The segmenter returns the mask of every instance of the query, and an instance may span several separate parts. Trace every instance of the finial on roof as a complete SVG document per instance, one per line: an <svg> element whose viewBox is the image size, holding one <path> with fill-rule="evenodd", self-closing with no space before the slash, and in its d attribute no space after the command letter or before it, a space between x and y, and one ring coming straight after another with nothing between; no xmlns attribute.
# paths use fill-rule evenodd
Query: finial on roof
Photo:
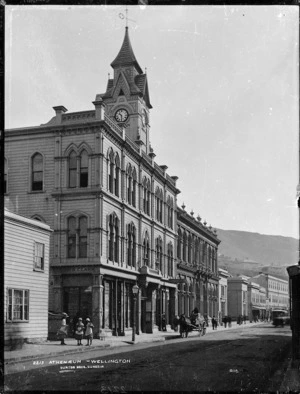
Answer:
<svg viewBox="0 0 300 394"><path fill-rule="evenodd" d="M147 74L147 67L145 67L145 74Z"/></svg>
<svg viewBox="0 0 300 394"><path fill-rule="evenodd" d="M186 207L184 203L182 205L182 209L185 210L185 206Z"/></svg>
<svg viewBox="0 0 300 394"><path fill-rule="evenodd" d="M108 73L108 79L110 79L110 73Z"/></svg>

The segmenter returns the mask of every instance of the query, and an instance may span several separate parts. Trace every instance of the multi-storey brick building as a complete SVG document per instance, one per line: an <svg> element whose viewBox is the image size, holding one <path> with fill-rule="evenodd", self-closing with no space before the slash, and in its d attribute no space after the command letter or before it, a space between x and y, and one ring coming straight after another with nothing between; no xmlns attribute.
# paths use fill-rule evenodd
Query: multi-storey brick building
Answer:
<svg viewBox="0 0 300 394"><path fill-rule="evenodd" d="M166 166L157 164L154 160L155 156L149 142L150 119L149 112L152 107L150 102L147 75L143 73L134 55L126 26L124 41L118 55L111 64L114 71L113 79L109 79L105 93L96 95L94 110L71 113L62 105L54 107L55 115L49 122L40 126L7 130L5 151L6 175L6 205L13 211L49 224L54 231L51 241L50 301L49 309L54 312L66 312L72 317L79 313L82 317L91 316L97 333L102 329L117 335L124 334L133 324L133 303L132 288L137 283L139 287L137 306L137 331L152 332L161 326L161 315L165 314L168 325L177 311L176 259L174 255L177 223L176 208L178 190L176 186L177 177L168 175ZM215 236L210 231L204 230L209 243L215 243Z"/></svg>
<svg viewBox="0 0 300 394"><path fill-rule="evenodd" d="M264 320L266 317L267 308L266 299L266 289L253 281L250 278L249 280L247 292L248 294L248 313L249 319L252 323L252 321Z"/></svg>
<svg viewBox="0 0 300 394"><path fill-rule="evenodd" d="M217 238L216 231L206 225L206 222L202 223L200 217L194 218L194 213L189 214L185 211L185 207L183 204L182 209L178 207L177 230L178 239L177 240L177 265L178 291L178 313L188 316L196 306L200 312L208 316L218 316L219 305L218 304L218 283L219 279L218 275L217 252L218 245L221 241Z"/></svg>
<svg viewBox="0 0 300 394"><path fill-rule="evenodd" d="M228 278L228 313L232 318L234 320L238 320L239 316L246 316L248 319L248 283L249 277L244 276L242 275L238 275L240 276Z"/></svg>
<svg viewBox="0 0 300 394"><path fill-rule="evenodd" d="M272 311L280 309L285 310L289 310L289 285L288 280L265 273L261 273L252 278L254 281L262 286L266 289L267 311L267 317L272 317Z"/></svg>
<svg viewBox="0 0 300 394"><path fill-rule="evenodd" d="M220 268L218 268L219 282L219 323L222 324L222 319L226 316L228 315L228 279L231 275L230 274L227 270Z"/></svg>

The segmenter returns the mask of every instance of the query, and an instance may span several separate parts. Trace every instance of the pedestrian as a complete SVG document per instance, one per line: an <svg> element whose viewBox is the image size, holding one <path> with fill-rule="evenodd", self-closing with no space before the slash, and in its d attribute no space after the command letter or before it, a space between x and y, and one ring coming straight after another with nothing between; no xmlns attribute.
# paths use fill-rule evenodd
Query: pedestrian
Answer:
<svg viewBox="0 0 300 394"><path fill-rule="evenodd" d="M177 333L178 329L179 321L179 317L180 316L176 315L173 320L174 331L176 331Z"/></svg>
<svg viewBox="0 0 300 394"><path fill-rule="evenodd" d="M61 345L66 345L66 342L65 344L64 340L67 336L68 332L68 327L66 321L66 320L69 316L65 313L61 314L63 315L61 322L61 325L57 333L57 336L60 341L61 339Z"/></svg>
<svg viewBox="0 0 300 394"><path fill-rule="evenodd" d="M162 314L161 320L162 324L161 322L162 326L162 331L166 331L166 318L165 314Z"/></svg>
<svg viewBox="0 0 300 394"><path fill-rule="evenodd" d="M80 312L77 312L74 318L73 319L73 323L72 327L73 331L73 335L75 338L76 326L80 316Z"/></svg>
<svg viewBox="0 0 300 394"><path fill-rule="evenodd" d="M93 333L93 329L94 325L92 323L89 318L86 318L86 324L85 335L87 339L87 342L86 346L88 346L92 345Z"/></svg>
<svg viewBox="0 0 300 394"><path fill-rule="evenodd" d="M190 318L192 324L195 325L196 325L196 321L198 317L199 311L197 307L192 311Z"/></svg>
<svg viewBox="0 0 300 394"><path fill-rule="evenodd" d="M227 316L224 316L223 321L225 327L226 329L227 325L228 320Z"/></svg>
<svg viewBox="0 0 300 394"><path fill-rule="evenodd" d="M213 330L216 329L217 329L217 319L216 321L215 316L213 316L212 321L212 326Z"/></svg>
<svg viewBox="0 0 300 394"><path fill-rule="evenodd" d="M75 337L76 340L77 338L77 346L82 345L81 340L83 339L84 331L84 325L82 321L82 318L78 318L78 320L76 324Z"/></svg>
<svg viewBox="0 0 300 394"><path fill-rule="evenodd" d="M227 319L229 328L231 328L231 325L232 319L230 315L226 317L228 318Z"/></svg>

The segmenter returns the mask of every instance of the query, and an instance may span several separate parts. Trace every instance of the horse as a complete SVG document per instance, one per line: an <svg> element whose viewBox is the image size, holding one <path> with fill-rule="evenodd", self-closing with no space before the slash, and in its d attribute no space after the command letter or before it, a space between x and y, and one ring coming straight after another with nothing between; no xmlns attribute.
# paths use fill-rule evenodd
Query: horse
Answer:
<svg viewBox="0 0 300 394"><path fill-rule="evenodd" d="M181 338L183 338L185 334L186 339L188 336L189 331L192 331L192 329L190 325L191 324L191 320L188 318L186 318L184 314L182 314L179 319L180 334Z"/></svg>
<svg viewBox="0 0 300 394"><path fill-rule="evenodd" d="M193 311L190 317L191 323L192 324L198 328L199 332L199 337L202 333L202 336L205 335L206 331L206 322L204 316L201 315L201 313L195 313Z"/></svg>

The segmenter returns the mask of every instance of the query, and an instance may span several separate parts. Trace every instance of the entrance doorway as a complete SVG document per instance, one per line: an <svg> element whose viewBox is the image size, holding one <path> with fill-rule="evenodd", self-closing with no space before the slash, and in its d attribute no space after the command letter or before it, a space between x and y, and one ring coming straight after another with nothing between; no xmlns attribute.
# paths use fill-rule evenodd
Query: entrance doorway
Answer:
<svg viewBox="0 0 300 394"><path fill-rule="evenodd" d="M63 298L63 302L64 310L72 319L77 315L84 319L87 317L92 317L92 291L90 287L64 287Z"/></svg>

